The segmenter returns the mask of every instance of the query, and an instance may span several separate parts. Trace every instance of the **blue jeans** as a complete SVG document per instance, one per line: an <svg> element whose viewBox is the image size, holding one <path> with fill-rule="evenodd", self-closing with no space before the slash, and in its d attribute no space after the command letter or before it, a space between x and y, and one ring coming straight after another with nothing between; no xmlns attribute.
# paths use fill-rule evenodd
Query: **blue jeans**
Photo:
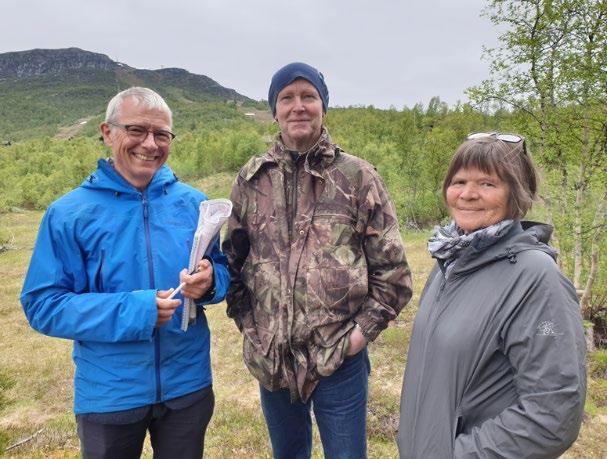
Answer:
<svg viewBox="0 0 607 459"><path fill-rule="evenodd" d="M368 390L368 378L370 366L366 347L354 356L345 359L341 367L328 377L321 379L308 402L304 404L300 401L291 404L289 391L285 389L272 392L260 386L261 404L271 439L274 459L307 459L311 457L312 443L312 427L310 409L313 408L322 443L325 459L347 458L349 459L366 458L366 421Z"/></svg>

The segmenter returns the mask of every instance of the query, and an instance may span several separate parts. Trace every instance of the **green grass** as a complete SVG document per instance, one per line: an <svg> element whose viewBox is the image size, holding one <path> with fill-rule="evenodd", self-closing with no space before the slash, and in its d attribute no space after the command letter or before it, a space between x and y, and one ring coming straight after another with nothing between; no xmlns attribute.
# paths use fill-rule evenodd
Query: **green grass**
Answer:
<svg viewBox="0 0 607 459"><path fill-rule="evenodd" d="M0 228L11 236L11 249L0 254L0 312L5 320L0 340L0 372L9 383L3 384L4 406L0 405L0 444L11 445L40 432L24 444L7 453L5 457L28 458L79 458L78 441L72 409L72 384L71 342L39 335L29 327L19 304L18 297L30 257L42 212L27 211L19 213L0 214ZM241 338L234 324L225 316L225 303L209 307L207 315L212 332L212 356L216 405L205 443L205 458L270 458L270 445L260 409L257 384L244 367L241 351ZM394 458L398 455L395 442L401 386L409 338L419 294L432 263L426 252L425 244L429 233L425 232L405 232L403 236L414 283L414 300L370 347L371 373L368 421L370 458ZM607 452L607 355L602 351L590 356L587 412L579 439L564 457L575 458L605 458ZM227 197L234 177L230 174L220 174L195 183L212 198ZM322 451L316 430L313 457L322 458ZM147 441L143 457L151 459L151 449Z"/></svg>

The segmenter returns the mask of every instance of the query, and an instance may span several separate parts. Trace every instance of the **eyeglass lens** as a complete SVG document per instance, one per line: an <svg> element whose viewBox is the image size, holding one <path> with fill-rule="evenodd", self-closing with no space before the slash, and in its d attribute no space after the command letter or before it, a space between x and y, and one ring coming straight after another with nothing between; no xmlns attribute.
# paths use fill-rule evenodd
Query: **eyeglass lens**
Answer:
<svg viewBox="0 0 607 459"><path fill-rule="evenodd" d="M136 139L142 140L146 138L148 134L148 132L152 132L155 142L159 144L165 145L170 143L172 139L171 133L163 131L151 131L143 126L133 125L124 126L128 134L132 137Z"/></svg>

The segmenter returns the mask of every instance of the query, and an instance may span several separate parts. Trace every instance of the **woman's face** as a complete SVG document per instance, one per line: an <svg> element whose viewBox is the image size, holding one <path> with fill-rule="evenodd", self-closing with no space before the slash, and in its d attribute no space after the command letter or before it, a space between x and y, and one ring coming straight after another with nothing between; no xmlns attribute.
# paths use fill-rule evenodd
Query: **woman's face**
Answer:
<svg viewBox="0 0 607 459"><path fill-rule="evenodd" d="M446 191L446 198L449 212L456 223L466 234L481 228L487 227L506 219L508 212L508 205L510 190L509 186L494 173L489 174L474 168L460 169L453 177Z"/></svg>

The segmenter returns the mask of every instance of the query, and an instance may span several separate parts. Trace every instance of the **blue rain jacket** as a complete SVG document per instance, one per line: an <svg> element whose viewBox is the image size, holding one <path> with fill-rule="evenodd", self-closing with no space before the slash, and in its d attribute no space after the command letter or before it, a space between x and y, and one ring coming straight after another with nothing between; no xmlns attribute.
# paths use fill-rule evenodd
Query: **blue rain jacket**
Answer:
<svg viewBox="0 0 607 459"><path fill-rule="evenodd" d="M220 251L218 237L214 242L210 255L214 270L215 294L199 302L199 316L186 332L180 330L182 306L178 308L170 321L157 329L156 291L179 286L179 271L188 267L193 236L197 226L199 202L208 199L202 192L180 182L166 165L159 169L144 192L140 192L119 175L105 160L100 160L96 171L77 188L50 205L43 218L21 296L23 308L32 327L43 334L74 340L73 358L75 366L75 413L108 412L130 409L179 397L211 385L210 332L201 305L223 301L229 282L226 258Z"/></svg>

